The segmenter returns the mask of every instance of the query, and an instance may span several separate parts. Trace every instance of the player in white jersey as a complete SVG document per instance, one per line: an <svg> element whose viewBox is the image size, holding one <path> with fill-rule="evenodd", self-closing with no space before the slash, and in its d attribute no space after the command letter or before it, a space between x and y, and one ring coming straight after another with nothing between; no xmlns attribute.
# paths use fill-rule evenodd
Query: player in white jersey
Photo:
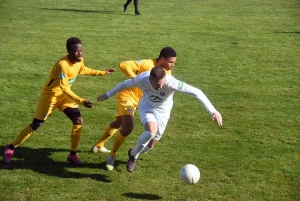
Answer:
<svg viewBox="0 0 300 201"><path fill-rule="evenodd" d="M144 153L152 149L157 141L161 138L170 117L171 110L173 106L173 95L176 90L195 97L205 106L206 110L210 113L213 120L217 121L218 125L222 126L222 116L214 107L204 93L200 90L177 79L170 75L167 75L162 67L156 66L151 71L140 74L133 79L129 79L119 84L114 88L105 94L100 95L97 99L99 101L105 100L112 96L116 93L124 89L132 87L138 87L143 91L143 95L139 104L138 108L141 120L144 126L145 130L141 135L135 147L128 150L129 159L127 163L126 167L129 172L132 172L137 164L137 159L140 153Z"/></svg>

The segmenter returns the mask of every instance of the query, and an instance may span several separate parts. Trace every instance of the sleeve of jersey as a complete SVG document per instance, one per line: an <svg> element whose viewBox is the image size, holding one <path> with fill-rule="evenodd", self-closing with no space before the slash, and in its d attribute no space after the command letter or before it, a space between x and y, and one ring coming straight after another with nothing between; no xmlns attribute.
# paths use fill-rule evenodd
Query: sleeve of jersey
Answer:
<svg viewBox="0 0 300 201"><path fill-rule="evenodd" d="M119 68L123 74L127 76L129 78L134 78L136 75L139 69L139 65L137 64L133 61L123 61L125 62L121 62L118 67L119 67Z"/></svg>
<svg viewBox="0 0 300 201"><path fill-rule="evenodd" d="M63 69L63 67L59 75L59 80L60 80L59 82L62 92L70 98L76 102L83 105L84 99L81 98L74 93L71 89L70 84L69 86L69 81L66 75L66 73Z"/></svg>
<svg viewBox="0 0 300 201"><path fill-rule="evenodd" d="M79 72L80 74L91 75L97 76L100 75L105 75L107 74L106 71L95 70L87 67L83 66Z"/></svg>
<svg viewBox="0 0 300 201"><path fill-rule="evenodd" d="M171 87L178 91L179 91L194 97L198 99L204 106L209 113L211 114L216 111L216 110L205 94L199 89L185 83L174 78L173 78L171 82Z"/></svg>
<svg viewBox="0 0 300 201"><path fill-rule="evenodd" d="M119 92L125 89L133 87L133 79L128 79L123 82L119 84L112 89L108 92L105 94L109 97L111 97L112 96L118 92Z"/></svg>

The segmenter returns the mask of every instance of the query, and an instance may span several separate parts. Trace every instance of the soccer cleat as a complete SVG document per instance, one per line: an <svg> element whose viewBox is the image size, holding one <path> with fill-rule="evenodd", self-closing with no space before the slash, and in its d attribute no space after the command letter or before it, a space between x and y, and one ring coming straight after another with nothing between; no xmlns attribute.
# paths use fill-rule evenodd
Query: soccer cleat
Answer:
<svg viewBox="0 0 300 201"><path fill-rule="evenodd" d="M77 166L82 166L84 163L75 155L71 155L69 154L67 158L67 161Z"/></svg>
<svg viewBox="0 0 300 201"><path fill-rule="evenodd" d="M114 164L115 158L111 156L107 156L109 157L107 158L105 166L107 170L113 170L114 168Z"/></svg>
<svg viewBox="0 0 300 201"><path fill-rule="evenodd" d="M100 153L98 152L105 153L110 153L111 151L107 149L103 146L103 147L98 148L95 146L93 146L91 150L92 153Z"/></svg>
<svg viewBox="0 0 300 201"><path fill-rule="evenodd" d="M125 13L127 9L127 5L125 3L123 6L124 10L124 14Z"/></svg>
<svg viewBox="0 0 300 201"><path fill-rule="evenodd" d="M135 15L140 15L140 13L137 9L135 12Z"/></svg>
<svg viewBox="0 0 300 201"><path fill-rule="evenodd" d="M9 148L10 144L6 146L5 149L3 157L3 162L6 164L10 164L11 160L13 156L14 150L13 150Z"/></svg>
<svg viewBox="0 0 300 201"><path fill-rule="evenodd" d="M129 159L126 165L126 167L127 171L132 172L133 172L137 164L137 159L133 158L135 157L131 155L131 152L132 148L128 150L128 155Z"/></svg>

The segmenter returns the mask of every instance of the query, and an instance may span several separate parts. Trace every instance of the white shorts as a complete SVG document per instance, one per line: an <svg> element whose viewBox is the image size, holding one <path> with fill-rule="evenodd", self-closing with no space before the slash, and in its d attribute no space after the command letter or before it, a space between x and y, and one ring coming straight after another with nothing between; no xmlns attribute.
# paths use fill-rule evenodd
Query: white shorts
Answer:
<svg viewBox="0 0 300 201"><path fill-rule="evenodd" d="M148 121L156 122L158 125L158 129L156 134L154 138L153 139L158 141L162 136L164 132L168 122L169 118L169 116L163 115L154 111L153 109L145 108L139 108L139 110L140 118L144 126Z"/></svg>

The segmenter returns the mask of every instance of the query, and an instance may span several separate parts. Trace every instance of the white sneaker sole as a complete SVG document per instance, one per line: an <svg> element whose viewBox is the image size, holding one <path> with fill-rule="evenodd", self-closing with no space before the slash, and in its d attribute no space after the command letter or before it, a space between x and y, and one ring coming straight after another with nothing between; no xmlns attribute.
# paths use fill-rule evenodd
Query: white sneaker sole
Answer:
<svg viewBox="0 0 300 201"><path fill-rule="evenodd" d="M95 147L93 147L92 150L93 153L109 153L112 151L110 150L109 150L104 147L99 148Z"/></svg>

